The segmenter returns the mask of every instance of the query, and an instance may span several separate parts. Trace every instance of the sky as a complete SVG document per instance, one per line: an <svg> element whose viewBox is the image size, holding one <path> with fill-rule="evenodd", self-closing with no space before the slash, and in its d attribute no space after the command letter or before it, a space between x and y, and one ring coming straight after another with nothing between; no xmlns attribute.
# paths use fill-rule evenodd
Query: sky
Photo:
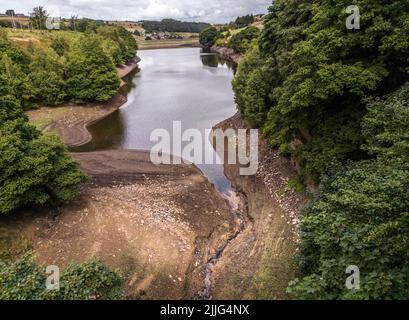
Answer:
<svg viewBox="0 0 409 320"><path fill-rule="evenodd" d="M8 9L14 9L16 13L21 13L28 14L34 6L42 6L54 16L69 17L73 15L95 19L110 20L130 20L134 21L143 20L160 20L164 18L172 18L185 21L200 21L214 23L222 23L232 21L237 17L251 13L255 14L267 12L267 8L271 5L272 0L0 0L0 13L4 13Z"/></svg>

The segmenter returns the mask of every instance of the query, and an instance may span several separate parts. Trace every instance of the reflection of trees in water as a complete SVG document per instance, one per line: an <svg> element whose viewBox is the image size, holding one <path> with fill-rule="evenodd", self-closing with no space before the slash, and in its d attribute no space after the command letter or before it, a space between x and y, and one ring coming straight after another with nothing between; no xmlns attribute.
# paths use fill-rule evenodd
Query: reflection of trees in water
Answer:
<svg viewBox="0 0 409 320"><path fill-rule="evenodd" d="M201 58L203 65L210 67L216 68L220 65L222 66L226 66L230 69L231 69L235 72L236 72L237 66L235 63L225 59L222 57L216 54L203 54L205 55L201 55Z"/></svg>
<svg viewBox="0 0 409 320"><path fill-rule="evenodd" d="M105 150L115 148L121 145L122 140L123 141L125 130L125 125L119 110L118 110L113 113L107 117L95 123L88 127L88 129L91 134L93 138L89 143L85 145L80 147L70 148L70 151L75 152L90 152L100 150Z"/></svg>
<svg viewBox="0 0 409 320"><path fill-rule="evenodd" d="M136 87L136 86L133 80L135 78L136 74L140 72L140 70L139 67L136 68L126 76L122 79L125 83L120 89L120 93L125 96L133 89Z"/></svg>

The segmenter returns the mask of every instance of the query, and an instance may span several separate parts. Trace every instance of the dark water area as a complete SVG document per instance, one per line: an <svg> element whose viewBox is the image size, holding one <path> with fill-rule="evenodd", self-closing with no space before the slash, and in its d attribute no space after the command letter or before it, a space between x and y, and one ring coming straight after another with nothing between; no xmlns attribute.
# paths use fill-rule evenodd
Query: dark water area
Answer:
<svg viewBox="0 0 409 320"><path fill-rule="evenodd" d="M93 151L120 148L124 149L149 150L158 143L150 141L151 132L156 129L167 129L172 136L174 121L181 121L182 131L189 129L198 129L203 135L203 152L215 153L209 139L205 134L205 130L210 130L216 124L234 115L236 111L231 83L234 73L235 66L216 55L202 52L197 48L183 48L181 49L167 49L149 50L138 52L141 59L139 68L125 79L127 83L122 89L121 93L127 96L128 102L117 111L106 118L94 124L88 128L93 137L93 141L86 145L73 151ZM227 194L231 193L231 182L225 177L223 166L215 164L207 165L196 164L221 193Z"/></svg>

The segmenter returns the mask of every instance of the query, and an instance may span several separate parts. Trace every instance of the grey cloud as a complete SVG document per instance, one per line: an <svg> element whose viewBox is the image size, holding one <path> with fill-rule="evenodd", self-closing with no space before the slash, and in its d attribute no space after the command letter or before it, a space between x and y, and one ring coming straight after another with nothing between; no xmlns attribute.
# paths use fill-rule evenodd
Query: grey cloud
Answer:
<svg viewBox="0 0 409 320"><path fill-rule="evenodd" d="M87 17L96 19L115 20L135 20L152 19L173 18L192 21L225 22L231 21L238 16L250 13L265 13L271 4L271 0L47 0L24 0L20 1L10 0L2 0L0 3L0 13L8 9L14 9L19 13L28 13L35 6L41 5L53 12L58 10L61 16L67 17L72 14L76 14L81 17Z"/></svg>

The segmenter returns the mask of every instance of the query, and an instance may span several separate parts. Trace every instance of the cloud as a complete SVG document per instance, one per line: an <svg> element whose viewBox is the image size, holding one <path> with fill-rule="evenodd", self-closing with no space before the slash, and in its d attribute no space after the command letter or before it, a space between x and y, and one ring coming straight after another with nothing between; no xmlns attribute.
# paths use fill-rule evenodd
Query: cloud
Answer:
<svg viewBox="0 0 409 320"><path fill-rule="evenodd" d="M83 17L108 20L135 20L172 18L190 21L221 22L227 22L233 20L238 16L245 15L249 13L265 13L272 0L47 0L23 0L19 1L11 0L2 0L0 3L0 12L4 12L8 9L13 9L18 13L29 13L33 7L41 5L53 12L59 11L62 17L68 17L73 14Z"/></svg>

